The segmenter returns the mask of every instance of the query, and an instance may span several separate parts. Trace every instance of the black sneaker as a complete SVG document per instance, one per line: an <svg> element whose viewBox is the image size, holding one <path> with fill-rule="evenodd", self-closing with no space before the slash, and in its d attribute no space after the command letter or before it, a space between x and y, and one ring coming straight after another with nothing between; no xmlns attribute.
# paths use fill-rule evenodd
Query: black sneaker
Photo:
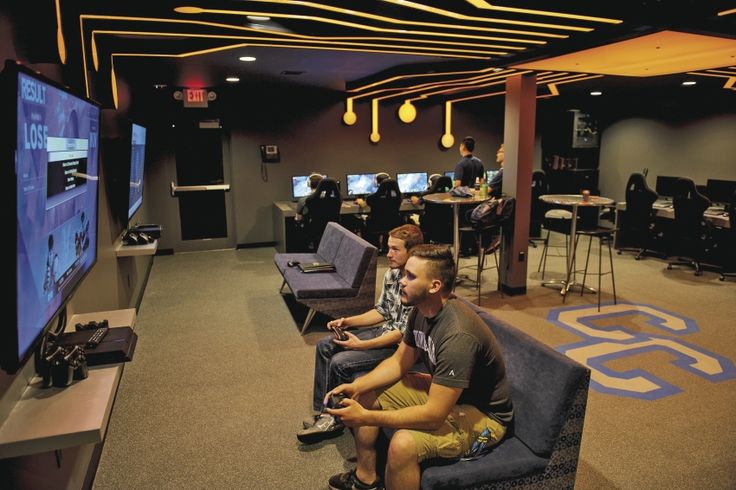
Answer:
<svg viewBox="0 0 736 490"><path fill-rule="evenodd" d="M330 438L338 436L343 432L345 426L333 416L328 414L323 414L319 417L318 417L312 425L302 430L297 433L297 439L301 442L307 444L312 444Z"/></svg>
<svg viewBox="0 0 736 490"><path fill-rule="evenodd" d="M384 488L383 484L379 478L371 484L367 484L359 480L354 469L348 472L335 475L328 480L329 488L333 490L383 490Z"/></svg>

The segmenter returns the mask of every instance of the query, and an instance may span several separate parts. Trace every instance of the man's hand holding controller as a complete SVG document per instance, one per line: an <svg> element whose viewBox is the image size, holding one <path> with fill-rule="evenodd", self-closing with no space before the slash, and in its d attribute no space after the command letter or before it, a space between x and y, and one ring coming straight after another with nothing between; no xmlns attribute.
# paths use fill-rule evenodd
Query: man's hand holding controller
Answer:
<svg viewBox="0 0 736 490"><path fill-rule="evenodd" d="M338 340L345 341L349 338L343 330L347 326L345 323L345 319L346 318L342 317L331 321L327 323L327 328L332 330L334 335Z"/></svg>

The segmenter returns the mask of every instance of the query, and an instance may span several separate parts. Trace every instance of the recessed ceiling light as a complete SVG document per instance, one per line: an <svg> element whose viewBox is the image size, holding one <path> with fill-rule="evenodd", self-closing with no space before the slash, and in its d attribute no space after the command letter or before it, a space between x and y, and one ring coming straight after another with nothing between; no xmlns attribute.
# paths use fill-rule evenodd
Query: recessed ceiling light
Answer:
<svg viewBox="0 0 736 490"><path fill-rule="evenodd" d="M238 77L231 76L226 78L226 81L229 82L233 83L241 81L240 80L240 78Z"/></svg>
<svg viewBox="0 0 736 490"><path fill-rule="evenodd" d="M591 91L590 94L592 96L599 96L603 94L601 91Z"/></svg>
<svg viewBox="0 0 736 490"><path fill-rule="evenodd" d="M271 18L267 16L249 15L246 17L250 20L255 21L269 21L270 19Z"/></svg>
<svg viewBox="0 0 736 490"><path fill-rule="evenodd" d="M690 80L686 81L683 81L681 85L686 86L692 86L696 84L697 82L695 81Z"/></svg>
<svg viewBox="0 0 736 490"><path fill-rule="evenodd" d="M250 56L242 56L238 59L241 61L246 62L252 62L256 60L256 57Z"/></svg>
<svg viewBox="0 0 736 490"><path fill-rule="evenodd" d="M163 89L167 87L167 84L162 83L158 83L153 85L153 87L156 89Z"/></svg>

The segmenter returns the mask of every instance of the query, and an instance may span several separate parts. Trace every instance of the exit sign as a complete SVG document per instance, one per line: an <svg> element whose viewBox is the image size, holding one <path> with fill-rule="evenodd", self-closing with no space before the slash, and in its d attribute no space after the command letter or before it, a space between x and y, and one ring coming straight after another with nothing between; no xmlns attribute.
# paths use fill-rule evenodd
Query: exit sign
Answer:
<svg viewBox="0 0 736 490"><path fill-rule="evenodd" d="M206 89L195 89L185 88L183 96L183 103L184 107L208 107L208 94Z"/></svg>

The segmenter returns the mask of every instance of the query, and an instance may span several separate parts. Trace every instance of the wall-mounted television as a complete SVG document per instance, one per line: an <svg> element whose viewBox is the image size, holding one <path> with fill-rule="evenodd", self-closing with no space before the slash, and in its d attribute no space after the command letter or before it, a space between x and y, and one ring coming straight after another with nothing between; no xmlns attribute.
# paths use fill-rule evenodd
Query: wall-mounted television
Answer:
<svg viewBox="0 0 736 490"><path fill-rule="evenodd" d="M127 217L129 221L141 205L143 200L143 191L146 144L146 128L137 124L133 123L131 127L130 164L128 202L128 208Z"/></svg>
<svg viewBox="0 0 736 490"><path fill-rule="evenodd" d="M347 197L361 197L373 193L377 190L377 186L375 180L376 173L366 173L362 174L346 174L347 188Z"/></svg>
<svg viewBox="0 0 736 490"><path fill-rule="evenodd" d="M0 366L8 373L15 373L33 353L39 341L97 259L98 168L100 108L97 103L73 93L67 88L13 61L7 61L0 78L0 94L3 110L0 114L5 129L0 137L0 152L6 187L2 194L8 218L15 208L16 227L8 226L10 251L6 256L14 258L14 266L8 268L3 276L10 305L0 328Z"/></svg>
<svg viewBox="0 0 736 490"><path fill-rule="evenodd" d="M397 181L400 191L404 194L413 194L422 192L426 190L428 186L428 172L414 172L412 173L397 173Z"/></svg>

